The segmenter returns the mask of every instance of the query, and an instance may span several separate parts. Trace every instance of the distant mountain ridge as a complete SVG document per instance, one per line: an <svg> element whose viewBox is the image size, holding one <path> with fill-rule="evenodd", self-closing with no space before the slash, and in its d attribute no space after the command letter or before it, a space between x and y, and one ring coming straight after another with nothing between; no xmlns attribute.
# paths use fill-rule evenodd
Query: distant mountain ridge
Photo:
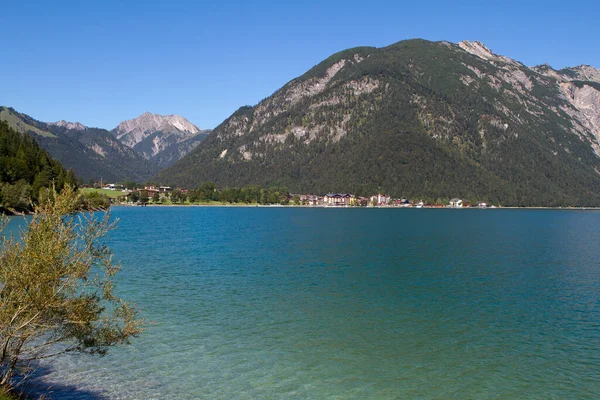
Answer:
<svg viewBox="0 0 600 400"><path fill-rule="evenodd" d="M255 106L241 107L213 131L201 145L156 177L162 183L193 187L204 181L214 181L218 186L287 185L292 191L301 193L350 192L362 194L384 191L396 196L438 198L462 197L473 201L488 200L508 205L600 205L600 100L599 71L589 65L556 70L548 66L529 67L508 57L495 54L481 42L432 42L416 39L400 42L384 48L360 47L336 53L278 90Z"/></svg>
<svg viewBox="0 0 600 400"><path fill-rule="evenodd" d="M139 153L147 159L155 161L161 167L166 167L181 158L201 142L211 130L202 130L183 117L176 115L169 115L165 116L146 112L140 116L120 123L112 132L121 142Z"/></svg>
<svg viewBox="0 0 600 400"><path fill-rule="evenodd" d="M67 168L73 168L78 177L88 180L120 181L128 179L143 182L157 173L159 169L172 164L200 143L207 135L208 130L201 130L181 116L163 116L147 113L135 119L125 121L112 131L99 128L91 128L81 123L62 120L55 122L42 122L8 107L0 106L0 120L4 120L17 132L29 134L55 158Z"/></svg>
<svg viewBox="0 0 600 400"><path fill-rule="evenodd" d="M177 133L181 135L192 135L201 132L199 128L191 123L183 117L176 115L169 115L165 116L146 112L139 117L121 122L113 131L118 139L123 143L131 147L140 142L153 133L159 131Z"/></svg>
<svg viewBox="0 0 600 400"><path fill-rule="evenodd" d="M557 70L548 65L530 66L494 52L479 41L435 42L413 39L382 48L360 47L336 53L254 106L242 106L209 134L181 117L146 114L123 123L111 131L65 121L44 123L5 107L0 107L0 117L20 132L27 132L68 168L74 168L79 177L110 180L134 179L142 182L152 176L156 182L192 188L204 181L214 181L220 187L254 184L284 186L297 193L345 192L368 194L382 191L400 197L437 199L455 197L513 205L572 206L600 206L600 70L586 64Z"/></svg>
<svg viewBox="0 0 600 400"><path fill-rule="evenodd" d="M144 181L160 170L157 166L118 141L108 130L87 127L82 124L63 121L56 123L44 123L11 108L0 106L0 119L7 121L9 125L18 132L30 134L53 157L59 161L67 168L72 168L78 177L87 180L91 179L96 180L112 181L129 179L139 181Z"/></svg>
<svg viewBox="0 0 600 400"><path fill-rule="evenodd" d="M600 70L597 69L589 65L583 65L555 70L547 64L543 64L532 68L537 72L552 77L560 81L566 82L573 81L586 81L600 83Z"/></svg>
<svg viewBox="0 0 600 400"><path fill-rule="evenodd" d="M52 122L46 123L49 125L53 125L65 128L71 130L84 130L88 129L88 127L78 122L70 122L63 120L61 120L56 122L50 123Z"/></svg>

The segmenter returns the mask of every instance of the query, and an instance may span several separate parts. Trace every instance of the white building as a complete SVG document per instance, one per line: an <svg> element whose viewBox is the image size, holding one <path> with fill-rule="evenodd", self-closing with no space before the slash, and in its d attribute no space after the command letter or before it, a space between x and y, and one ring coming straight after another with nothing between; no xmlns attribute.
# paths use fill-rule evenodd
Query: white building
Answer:
<svg viewBox="0 0 600 400"><path fill-rule="evenodd" d="M463 206L463 202L461 199L457 198L454 198L450 200L449 205L451 207L458 208L462 208Z"/></svg>
<svg viewBox="0 0 600 400"><path fill-rule="evenodd" d="M380 194L379 194L375 196L371 196L370 199L371 203L375 202L378 205L388 205L391 199L391 196Z"/></svg>

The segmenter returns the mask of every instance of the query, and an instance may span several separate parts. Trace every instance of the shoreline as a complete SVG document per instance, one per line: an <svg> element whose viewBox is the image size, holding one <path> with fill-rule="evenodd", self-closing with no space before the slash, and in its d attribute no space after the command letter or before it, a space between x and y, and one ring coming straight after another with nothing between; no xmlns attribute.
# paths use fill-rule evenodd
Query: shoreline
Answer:
<svg viewBox="0 0 600 400"><path fill-rule="evenodd" d="M424 206L420 208L414 207L382 206L339 206L317 205L307 205L255 204L152 204L142 205L118 203L119 204L111 204L111 207L204 207L216 207L263 208L298 208L321 209L396 209L400 210L405 209L451 210L552 210L575 211L600 211L600 207L565 207L543 206L506 206L481 208L477 207L430 207Z"/></svg>

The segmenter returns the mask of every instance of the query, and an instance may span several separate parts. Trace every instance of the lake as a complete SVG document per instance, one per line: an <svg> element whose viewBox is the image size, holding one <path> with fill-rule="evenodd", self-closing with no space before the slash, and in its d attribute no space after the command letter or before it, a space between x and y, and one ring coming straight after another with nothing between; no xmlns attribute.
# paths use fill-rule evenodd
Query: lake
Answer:
<svg viewBox="0 0 600 400"><path fill-rule="evenodd" d="M118 294L136 303L152 324L131 346L115 348L107 357L69 356L41 369L32 386L49 391L52 399L493 399L597 399L600 394L600 211L520 210L342 209L206 207L114 207L111 214L120 220L118 229L110 234L110 245L123 267L118 280Z"/></svg>

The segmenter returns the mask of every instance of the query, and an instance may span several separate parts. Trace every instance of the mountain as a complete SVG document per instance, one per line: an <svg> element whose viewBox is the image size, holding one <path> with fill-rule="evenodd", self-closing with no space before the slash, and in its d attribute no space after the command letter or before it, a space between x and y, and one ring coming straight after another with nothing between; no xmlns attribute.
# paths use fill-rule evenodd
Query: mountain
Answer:
<svg viewBox="0 0 600 400"><path fill-rule="evenodd" d="M546 65L534 67L535 71L552 79L558 86L560 91L559 95L566 100L571 107L563 107L561 110L571 116L575 125L574 128L574 133L584 135L591 132L596 139L600 139L600 70L594 68L588 65L562 69L557 71ZM597 147L594 151L598 152Z"/></svg>
<svg viewBox="0 0 600 400"><path fill-rule="evenodd" d="M137 118L125 121L119 124L112 132L117 139L146 158L155 162L161 167L165 167L180 159L199 144L207 135L210 130L201 130L181 116L173 115L164 116L147 112Z"/></svg>
<svg viewBox="0 0 600 400"><path fill-rule="evenodd" d="M78 122L70 122L63 120L52 123L47 123L48 125L52 125L65 128L71 130L84 130L88 129L88 127Z"/></svg>
<svg viewBox="0 0 600 400"><path fill-rule="evenodd" d="M40 189L50 187L53 183L59 191L67 183L72 185L76 183L73 171L66 171L59 162L51 158L49 154L36 143L30 135L16 132L4 121L0 121L0 214L13 210L22 211L31 209L31 201L37 202L40 193Z"/></svg>
<svg viewBox="0 0 600 400"><path fill-rule="evenodd" d="M203 181L214 181L219 187L253 185L287 185L292 192L319 193L334 191L368 194L383 191L396 196L433 199L455 197L513 205L600 206L600 189L599 71L588 65L555 71L549 66L528 67L513 59L495 54L481 42L432 42L416 39L381 48L365 47L349 49L333 55L256 105L242 107L209 134L202 144L175 164L158 174L156 181L193 188Z"/></svg>
<svg viewBox="0 0 600 400"><path fill-rule="evenodd" d="M122 181L128 179L139 181L145 181L163 168L178 160L197 146L207 135L210 130L201 130L182 117L174 115L164 116L146 113L137 118L122 122L110 132L104 129L88 127L78 122L61 121L44 123L10 108L0 106L0 120L6 120L16 131L31 134L39 143L68 168L73 168L78 176L86 180Z"/></svg>
<svg viewBox="0 0 600 400"><path fill-rule="evenodd" d="M157 164L146 159L118 141L110 132L104 129L87 127L82 124L63 121L52 123L46 123L38 121L27 115L18 112L14 109L0 106L0 120L6 121L8 125L18 132L30 134L38 143L67 168L72 168L78 177L87 180L121 181L128 179L140 181L144 181L159 171Z"/></svg>

